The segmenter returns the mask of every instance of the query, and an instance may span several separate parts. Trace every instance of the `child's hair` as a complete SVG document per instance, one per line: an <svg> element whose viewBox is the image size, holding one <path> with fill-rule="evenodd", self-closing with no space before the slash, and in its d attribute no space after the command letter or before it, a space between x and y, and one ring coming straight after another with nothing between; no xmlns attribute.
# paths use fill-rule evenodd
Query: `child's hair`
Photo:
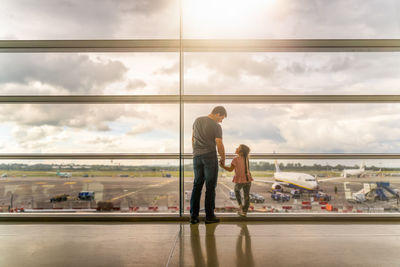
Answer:
<svg viewBox="0 0 400 267"><path fill-rule="evenodd" d="M240 144L240 152L244 158L245 171L246 179L249 180L248 175L248 169L250 165L249 164L249 158L250 148L247 146L243 144Z"/></svg>

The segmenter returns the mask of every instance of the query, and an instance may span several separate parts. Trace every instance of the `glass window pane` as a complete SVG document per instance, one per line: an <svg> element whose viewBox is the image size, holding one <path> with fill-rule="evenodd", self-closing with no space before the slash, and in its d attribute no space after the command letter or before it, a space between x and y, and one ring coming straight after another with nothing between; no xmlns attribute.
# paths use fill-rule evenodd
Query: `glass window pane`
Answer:
<svg viewBox="0 0 400 267"><path fill-rule="evenodd" d="M102 105L96 104L8 104L0 106L1 112L1 130L0 149L2 153L46 153L50 152L57 153L81 153L85 152L114 153L120 152L129 153L156 153L160 152L179 153L179 104L167 104L163 105L147 104L138 105L120 104L108 104Z"/></svg>
<svg viewBox="0 0 400 267"><path fill-rule="evenodd" d="M159 94L163 95L179 93L179 67L178 62L180 56L176 53L2 53L0 57L0 95L154 95Z"/></svg>
<svg viewBox="0 0 400 267"><path fill-rule="evenodd" d="M99 212L103 211L110 212L153 213L178 213L179 197L178 191L179 169L177 160L46 160L32 160L6 161L2 160L0 164L1 177L0 182L0 212L14 211L37 212Z"/></svg>
<svg viewBox="0 0 400 267"><path fill-rule="evenodd" d="M365 1L361 0L350 1L346 0L329 1L319 0L268 0L254 1L230 0L221 0L217 2L210 0L189 0L183 2L184 37L189 38L234 39L238 38L261 39L382 39L400 38L400 31L398 21L399 17L400 3L395 0L382 1L376 0Z"/></svg>
<svg viewBox="0 0 400 267"><path fill-rule="evenodd" d="M328 214L333 212L344 213L362 213L399 212L399 200L400 184L399 180L400 172L399 160L282 160L278 162L280 171L276 173L276 168L273 161L251 159L250 164L251 173L254 180L251 185L249 214L282 213L317 213ZM216 191L216 211L224 213L236 213L238 209L238 203L234 191L235 184L231 181L235 173L220 169ZM189 175L185 179L185 196L190 194L194 179ZM188 212L190 205L187 198L185 202L186 211ZM202 194L201 208L204 209L204 193ZM316 185L317 189L312 192L307 189ZM286 177L285 181L281 182L284 175ZM230 160L227 160L227 165L230 166ZM299 179L300 175L306 179Z"/></svg>
<svg viewBox="0 0 400 267"><path fill-rule="evenodd" d="M225 148L226 153L234 153L236 148L240 144L247 144L253 153L312 153L398 153L399 147L400 132L397 126L400 112L400 105L396 104L223 104L227 111L228 117L221 123ZM185 152L191 152L192 125L195 119L200 116L207 116L216 105L206 104L186 104L185 109Z"/></svg>
<svg viewBox="0 0 400 267"><path fill-rule="evenodd" d="M22 40L26 39L31 40L80 39L150 39L179 38L179 14L178 1L157 0L147 1L115 1L111 0L101 1L92 0L86 1L57 1L47 0L33 1L27 0L23 1L3 0L1 4L0 15L0 25L7 25L0 28L0 39Z"/></svg>
<svg viewBox="0 0 400 267"><path fill-rule="evenodd" d="M391 53L185 53L185 94L233 95L269 95L282 94L286 95L297 94L340 95L397 94L400 81L400 53Z"/></svg>

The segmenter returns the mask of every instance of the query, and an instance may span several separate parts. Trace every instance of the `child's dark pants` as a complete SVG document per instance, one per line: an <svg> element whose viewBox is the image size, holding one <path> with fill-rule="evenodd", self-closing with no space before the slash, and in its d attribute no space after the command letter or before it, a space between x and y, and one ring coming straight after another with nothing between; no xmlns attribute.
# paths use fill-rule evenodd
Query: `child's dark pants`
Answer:
<svg viewBox="0 0 400 267"><path fill-rule="evenodd" d="M243 206L243 210L243 212L247 212L250 204L250 199L249 195L251 186L251 182L247 182L249 183L236 183L234 189L236 197L238 204ZM243 189L244 195L244 206L242 203L242 201L240 191L242 189Z"/></svg>

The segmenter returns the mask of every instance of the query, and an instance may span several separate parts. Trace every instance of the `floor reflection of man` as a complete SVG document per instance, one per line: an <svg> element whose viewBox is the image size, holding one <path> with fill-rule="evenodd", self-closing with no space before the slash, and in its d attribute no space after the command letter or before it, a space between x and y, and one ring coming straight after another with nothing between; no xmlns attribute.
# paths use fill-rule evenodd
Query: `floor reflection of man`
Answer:
<svg viewBox="0 0 400 267"><path fill-rule="evenodd" d="M191 245L194 262L195 266L201 267L204 266L214 266L218 267L219 265L216 247L215 230L218 224L209 224L205 225L206 229L205 239L205 243L207 255L207 263L204 259L200 241L199 228L199 224L190 225L191 233Z"/></svg>
<svg viewBox="0 0 400 267"><path fill-rule="evenodd" d="M247 224L243 223L242 224L238 224L238 225L241 229L240 233L237 239L236 248L237 261L237 266L243 266L250 267L254 266L254 262L252 252L251 243L251 239L247 226ZM243 246L243 238L244 240L244 249Z"/></svg>

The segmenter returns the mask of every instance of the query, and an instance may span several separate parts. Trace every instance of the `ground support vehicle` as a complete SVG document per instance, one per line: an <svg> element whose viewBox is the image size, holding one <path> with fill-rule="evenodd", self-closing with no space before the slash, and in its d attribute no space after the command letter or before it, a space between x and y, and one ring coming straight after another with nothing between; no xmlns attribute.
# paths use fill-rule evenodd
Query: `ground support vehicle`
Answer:
<svg viewBox="0 0 400 267"><path fill-rule="evenodd" d="M63 195L58 195L51 198L50 201L51 202L56 202L67 201L67 200L69 196L68 194L61 194Z"/></svg>
<svg viewBox="0 0 400 267"><path fill-rule="evenodd" d="M249 198L250 196L250 202L253 203L263 203L265 202L265 198L262 196L258 194L254 193L250 193Z"/></svg>
<svg viewBox="0 0 400 267"><path fill-rule="evenodd" d="M109 201L101 201L97 203L97 211L112 211L114 207L113 203Z"/></svg>
<svg viewBox="0 0 400 267"><path fill-rule="evenodd" d="M80 193L79 191L78 198L81 200L94 200L95 198L95 193L92 191L81 191Z"/></svg>
<svg viewBox="0 0 400 267"><path fill-rule="evenodd" d="M319 191L320 192L315 192L317 193L313 194L313 198L314 196L315 200L320 201L325 201L327 202L331 200L331 196L330 196L323 192Z"/></svg>
<svg viewBox="0 0 400 267"><path fill-rule="evenodd" d="M291 193L293 199L300 199L301 197L301 191L296 189L292 189L290 193Z"/></svg>
<svg viewBox="0 0 400 267"><path fill-rule="evenodd" d="M271 194L271 198L276 201L281 201L283 202L288 201L290 200L290 196L289 195L276 191L278 192L274 192Z"/></svg>

